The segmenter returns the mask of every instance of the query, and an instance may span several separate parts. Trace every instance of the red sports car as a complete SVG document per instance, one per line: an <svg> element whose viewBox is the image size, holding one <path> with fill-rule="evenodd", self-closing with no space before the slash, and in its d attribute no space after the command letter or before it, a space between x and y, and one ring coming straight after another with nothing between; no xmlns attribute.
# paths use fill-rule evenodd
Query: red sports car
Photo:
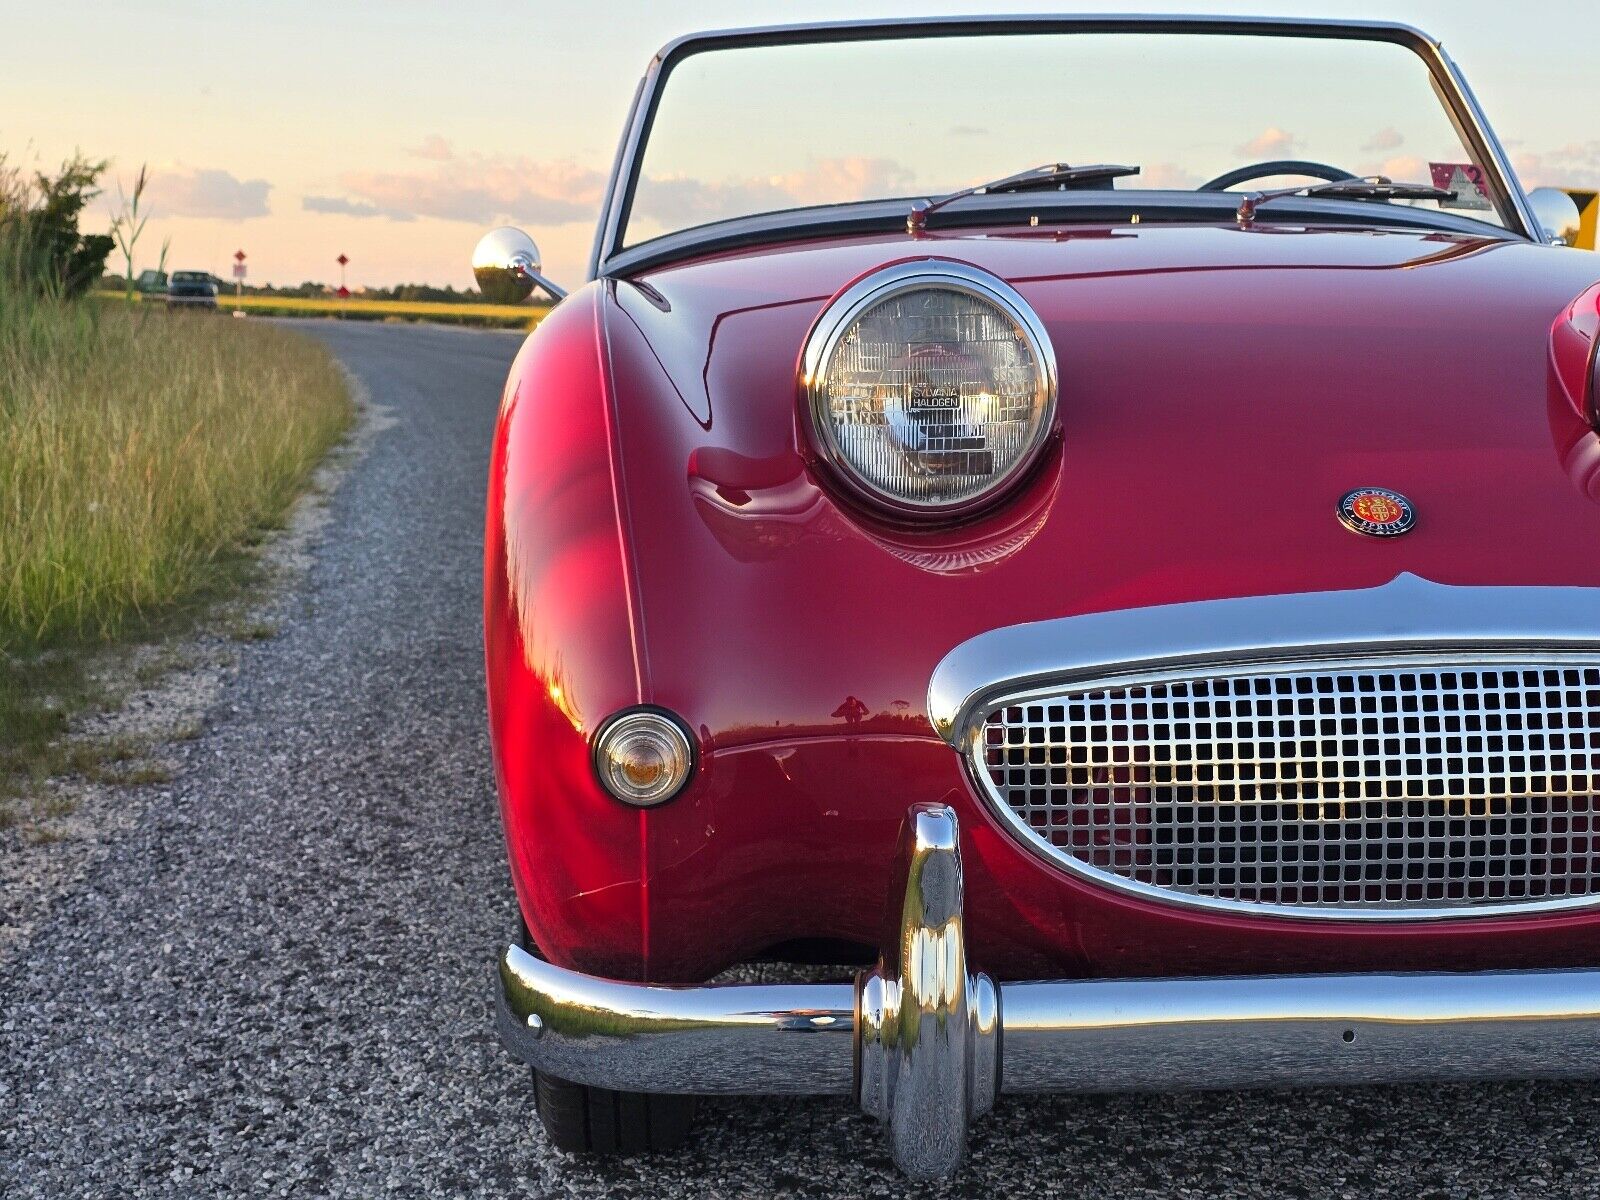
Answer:
<svg viewBox="0 0 1600 1200"><path fill-rule="evenodd" d="M1459 72L1434 39L1396 24L1267 20L1023 17L821 25L699 34L662 49L640 85L605 198L587 284L561 300L520 352L504 393L488 488L485 624L492 741L523 935L500 960L500 1031L535 1071L538 1109L557 1147L598 1151L665 1148L684 1134L695 1094L844 1093L885 1122L896 1162L916 1177L957 1168L969 1127L1002 1093L1600 1075L1600 555L1600 440L1595 431L1600 258L1566 247L1577 212L1562 192L1525 193ZM486 290L550 288L529 238L500 229L475 258ZM719 982L728 967L760 959L861 968L789 972L792 983Z"/></svg>

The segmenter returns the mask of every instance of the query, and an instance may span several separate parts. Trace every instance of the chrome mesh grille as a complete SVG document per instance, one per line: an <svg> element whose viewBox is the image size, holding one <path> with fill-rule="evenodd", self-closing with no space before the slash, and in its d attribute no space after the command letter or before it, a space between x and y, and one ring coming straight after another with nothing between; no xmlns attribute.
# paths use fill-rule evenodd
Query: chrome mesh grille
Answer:
<svg viewBox="0 0 1600 1200"><path fill-rule="evenodd" d="M1053 851L1085 869L1156 888L1237 904L1361 910L1503 906L1600 895L1600 662L1443 661L1309 664L1154 679L1027 697L990 712L979 743L980 763L1004 809Z"/></svg>

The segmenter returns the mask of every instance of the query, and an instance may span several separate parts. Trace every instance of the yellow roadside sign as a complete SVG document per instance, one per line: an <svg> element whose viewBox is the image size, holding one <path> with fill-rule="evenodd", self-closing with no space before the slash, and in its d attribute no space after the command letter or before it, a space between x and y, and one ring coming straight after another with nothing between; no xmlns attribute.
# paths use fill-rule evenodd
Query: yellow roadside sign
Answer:
<svg viewBox="0 0 1600 1200"><path fill-rule="evenodd" d="M1592 250L1597 249L1597 226L1600 226L1600 191L1566 189L1567 193L1575 202L1579 210L1581 218L1579 238L1576 244L1580 247Z"/></svg>

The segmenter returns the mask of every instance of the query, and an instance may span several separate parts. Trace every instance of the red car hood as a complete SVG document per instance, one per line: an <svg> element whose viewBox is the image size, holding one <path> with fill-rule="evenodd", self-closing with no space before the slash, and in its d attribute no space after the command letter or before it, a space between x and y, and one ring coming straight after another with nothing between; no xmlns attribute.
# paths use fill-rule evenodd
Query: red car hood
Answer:
<svg viewBox="0 0 1600 1200"><path fill-rule="evenodd" d="M1548 340L1553 320L1600 272L1600 259L1582 253L1436 232L1147 225L1064 232L1031 229L921 238L886 236L801 244L710 257L617 283L604 301L644 697L679 711L721 746L806 734L932 735L923 712L930 671L955 644L991 627L1093 611L1231 596L1374 587L1406 571L1440 583L1600 584L1600 448L1554 385ZM932 534L883 527L840 504L811 468L796 403L796 366L803 339L827 299L859 275L892 260L928 256L962 260L1006 278L1034 307L1053 338L1060 373L1060 445L1023 493L979 523ZM1361 485L1396 489L1413 500L1418 524L1407 536L1381 540L1349 533L1334 516L1340 495Z"/></svg>

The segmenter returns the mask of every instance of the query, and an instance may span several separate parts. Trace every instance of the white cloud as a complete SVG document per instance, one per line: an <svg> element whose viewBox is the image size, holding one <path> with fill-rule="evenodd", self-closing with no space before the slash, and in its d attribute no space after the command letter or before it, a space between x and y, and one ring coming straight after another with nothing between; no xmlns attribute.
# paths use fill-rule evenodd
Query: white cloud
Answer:
<svg viewBox="0 0 1600 1200"><path fill-rule="evenodd" d="M453 157L448 164L416 171L347 173L339 180L346 197L310 196L301 203L312 211L399 218L426 217L482 224L503 220L535 227L594 221L607 177L600 172L568 160L541 161L522 157L470 155ZM891 159L865 156L816 159L800 170L778 175L710 181L683 176L647 178L641 185L636 210L644 220L676 228L746 213L883 196L907 195L915 190L914 173Z"/></svg>
<svg viewBox="0 0 1600 1200"><path fill-rule="evenodd" d="M339 182L356 204L369 206L394 219L429 217L481 224L503 219L541 226L594 220L606 176L569 160L539 161L526 158L479 155L453 159L449 165L416 172L349 172Z"/></svg>
<svg viewBox="0 0 1600 1200"><path fill-rule="evenodd" d="M908 169L890 158L861 156L817 159L803 170L776 177L771 181L802 204L825 203L903 195L915 190L914 174Z"/></svg>
<svg viewBox="0 0 1600 1200"><path fill-rule="evenodd" d="M387 210L371 203L354 201L340 197L316 195L302 196L301 206L304 211L332 215L340 215L362 218L384 216L394 220L407 221L414 219L410 213Z"/></svg>
<svg viewBox="0 0 1600 1200"><path fill-rule="evenodd" d="M1297 140L1293 134L1275 126L1270 126L1255 138L1238 147L1236 152L1242 156L1252 156L1259 160L1279 159L1292 155L1296 148Z"/></svg>
<svg viewBox="0 0 1600 1200"><path fill-rule="evenodd" d="M151 169L143 203L147 204L151 213L163 217L177 216L242 220L270 215L267 200L272 185L263 179L240 180L224 169Z"/></svg>
<svg viewBox="0 0 1600 1200"><path fill-rule="evenodd" d="M1380 175L1399 182L1432 184L1432 176L1430 166L1420 158L1415 156L1395 156L1378 163L1375 169L1365 171L1366 175Z"/></svg>
<svg viewBox="0 0 1600 1200"><path fill-rule="evenodd" d="M1157 163L1142 168L1140 175L1130 182L1136 187L1160 190L1194 190L1205 180L1175 163Z"/></svg>
<svg viewBox="0 0 1600 1200"><path fill-rule="evenodd" d="M641 219L671 227L680 227L756 212L864 199L908 195L916 190L914 173L892 159L866 156L847 156L814 160L803 169L780 175L716 181L708 181L684 176L648 178L641 183L635 209Z"/></svg>
<svg viewBox="0 0 1600 1200"><path fill-rule="evenodd" d="M1573 143L1548 151L1515 150L1512 155L1517 174L1527 188L1546 186L1600 189L1600 139L1582 143Z"/></svg>
<svg viewBox="0 0 1600 1200"><path fill-rule="evenodd" d="M1387 127L1375 133L1363 146L1362 150L1366 152L1381 152L1395 149L1404 144L1405 138L1399 131L1392 127Z"/></svg>
<svg viewBox="0 0 1600 1200"><path fill-rule="evenodd" d="M437 134L427 136L420 145L407 151L411 156L432 161L449 161L455 156L450 142Z"/></svg>

